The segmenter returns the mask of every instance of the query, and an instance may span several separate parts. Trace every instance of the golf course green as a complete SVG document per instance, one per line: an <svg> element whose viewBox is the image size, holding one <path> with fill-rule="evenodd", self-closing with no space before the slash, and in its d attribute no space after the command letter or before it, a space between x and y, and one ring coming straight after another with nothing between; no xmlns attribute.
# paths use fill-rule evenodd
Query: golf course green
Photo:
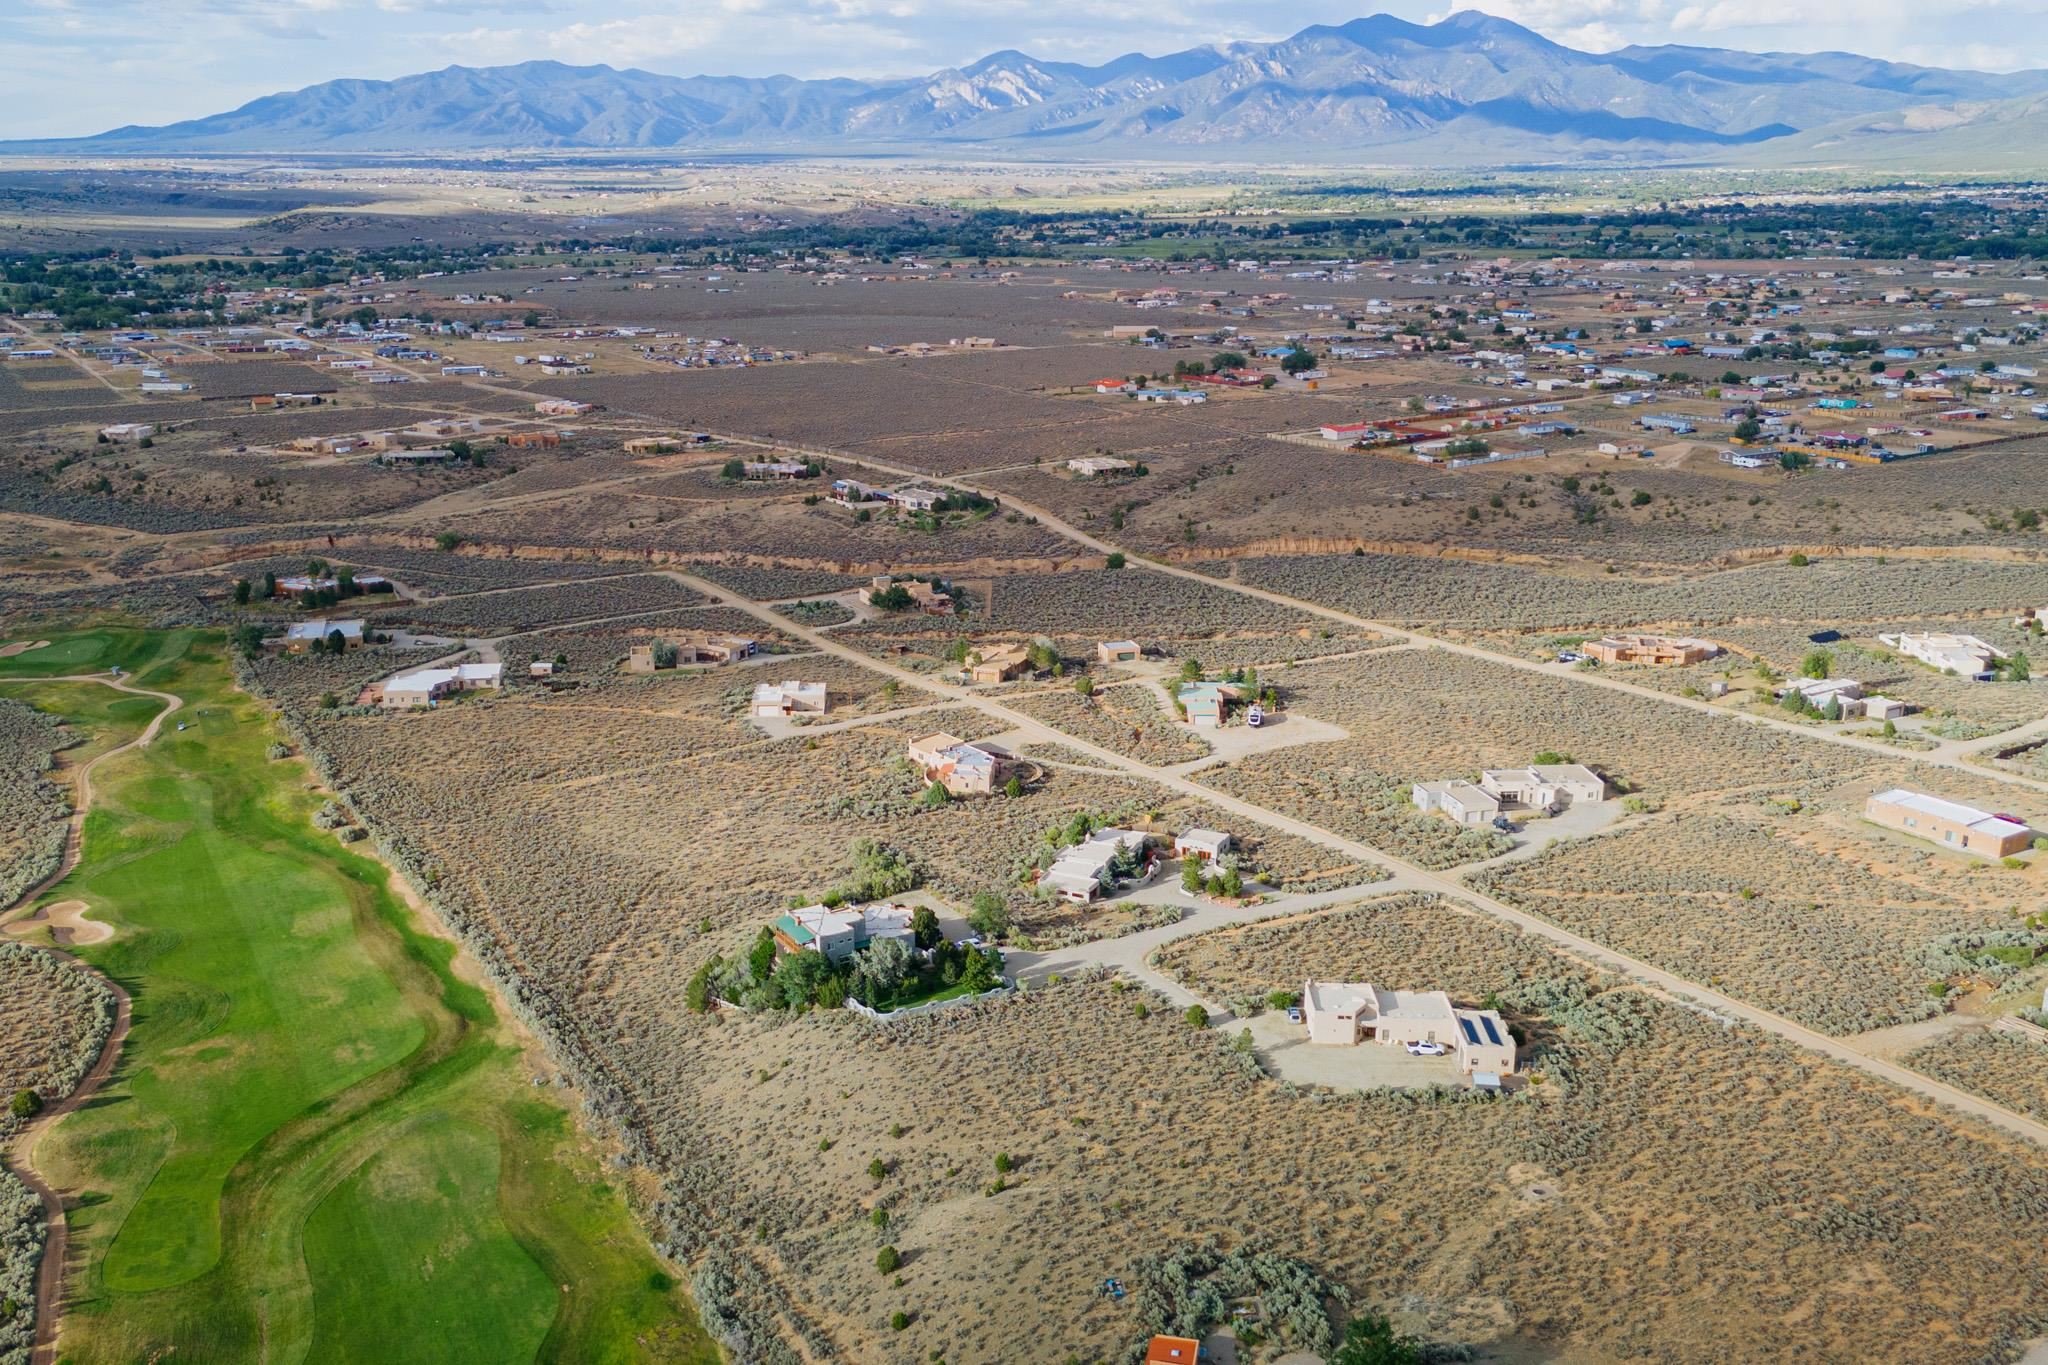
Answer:
<svg viewBox="0 0 2048 1365"><path fill-rule="evenodd" d="M68 1198L74 1268L59 1346L64 1362L309 1362L716 1361L718 1356L560 1104L534 1089L518 1039L449 942L396 892L386 867L310 823L322 799L301 761L267 756L278 734L265 707L234 689L219 634L116 629L50 635L51 646L0 661L0 692L73 717L94 752L133 737L162 704L95 684L31 680L122 667L135 685L177 695L184 705L148 746L114 754L96 767L80 865L40 900L81 900L116 936L76 951L133 997L132 1025L115 1076L40 1143L37 1166Z"/></svg>

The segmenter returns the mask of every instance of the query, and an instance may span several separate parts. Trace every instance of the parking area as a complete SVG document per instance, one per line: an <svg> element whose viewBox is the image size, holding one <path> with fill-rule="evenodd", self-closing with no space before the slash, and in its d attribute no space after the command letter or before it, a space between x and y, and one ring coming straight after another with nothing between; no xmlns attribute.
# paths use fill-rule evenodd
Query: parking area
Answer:
<svg viewBox="0 0 2048 1365"><path fill-rule="evenodd" d="M1418 1057L1409 1055L1403 1047L1367 1043L1354 1046L1319 1046L1309 1043L1306 1026L1290 1023L1284 1011L1266 1011L1247 1021L1257 1051L1275 1077L1299 1085L1317 1085L1346 1091L1388 1088L1422 1088L1434 1085L1463 1086L1465 1082L1452 1056Z"/></svg>

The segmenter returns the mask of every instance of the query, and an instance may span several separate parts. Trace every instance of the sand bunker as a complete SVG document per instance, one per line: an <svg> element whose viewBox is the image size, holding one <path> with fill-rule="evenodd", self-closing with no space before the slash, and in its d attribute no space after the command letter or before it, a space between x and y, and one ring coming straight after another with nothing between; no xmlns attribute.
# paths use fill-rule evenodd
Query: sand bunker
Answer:
<svg viewBox="0 0 2048 1365"><path fill-rule="evenodd" d="M47 647L49 643L46 639L33 642L18 641L0 645L0 658L12 657L36 649Z"/></svg>
<svg viewBox="0 0 2048 1365"><path fill-rule="evenodd" d="M87 918L88 903L78 900L69 900L45 907L32 915L12 922L6 927L9 933L25 936L47 926L54 942L61 946L86 946L106 941L115 935L113 927Z"/></svg>

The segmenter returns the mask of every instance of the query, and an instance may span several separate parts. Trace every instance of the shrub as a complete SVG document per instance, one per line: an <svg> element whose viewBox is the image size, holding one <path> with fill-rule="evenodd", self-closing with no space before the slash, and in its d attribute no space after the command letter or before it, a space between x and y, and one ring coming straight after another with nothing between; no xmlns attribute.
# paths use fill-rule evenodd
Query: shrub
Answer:
<svg viewBox="0 0 2048 1365"><path fill-rule="evenodd" d="M891 1329L899 1332L905 1330L910 1324L911 1319L907 1312L900 1310L891 1315L890 1323Z"/></svg>
<svg viewBox="0 0 2048 1365"><path fill-rule="evenodd" d="M1421 1365L1423 1358L1421 1345L1417 1338L1396 1334L1389 1320L1381 1315L1368 1313L1353 1319L1347 1327L1342 1343L1332 1359L1332 1365Z"/></svg>
<svg viewBox="0 0 2048 1365"><path fill-rule="evenodd" d="M1005 901L999 894L989 891L981 891L974 896L967 921L977 934L985 938L996 938L1007 932L1010 926L1010 915Z"/></svg>
<svg viewBox="0 0 2048 1365"><path fill-rule="evenodd" d="M1109 570L1120 570L1126 567L1127 560L1125 555L1121 552L1112 552L1106 557L1105 568Z"/></svg>
<svg viewBox="0 0 2048 1365"><path fill-rule="evenodd" d="M10 1103L10 1112L16 1119L25 1120L32 1118L41 1112L43 1105L41 1097L34 1089L24 1088L14 1094Z"/></svg>
<svg viewBox="0 0 2048 1365"><path fill-rule="evenodd" d="M883 1274L892 1274L901 1266L901 1258L897 1248L892 1245L885 1245L878 1251L876 1262L878 1271Z"/></svg>
<svg viewBox="0 0 2048 1365"><path fill-rule="evenodd" d="M1014 1165L1013 1160L1007 1152L998 1152L994 1158L994 1166L999 1173L1006 1174L1012 1170Z"/></svg>
<svg viewBox="0 0 2048 1365"><path fill-rule="evenodd" d="M1191 1004L1185 1011L1183 1016L1189 1027L1198 1029L1207 1028L1209 1021L1208 1014L1204 1007L1199 1004Z"/></svg>

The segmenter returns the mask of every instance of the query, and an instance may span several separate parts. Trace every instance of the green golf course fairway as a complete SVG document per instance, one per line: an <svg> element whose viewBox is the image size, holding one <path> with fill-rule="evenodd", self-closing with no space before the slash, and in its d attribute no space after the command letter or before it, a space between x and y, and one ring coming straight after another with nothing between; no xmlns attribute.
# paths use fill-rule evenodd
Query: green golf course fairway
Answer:
<svg viewBox="0 0 2048 1365"><path fill-rule="evenodd" d="M136 685L179 695L185 704L149 747L108 757L96 770L81 864L41 900L84 900L118 935L79 952L133 996L132 1026L115 1076L41 1142L37 1166L69 1199L74 1272L60 1343L62 1361L361 1362L716 1361L718 1356L560 1106L534 1093L514 1039L486 994L389 885L387 869L309 823L321 800L301 762L266 756L278 735L264 707L233 689L219 634L104 629L51 638L51 648L0 661L0 694L73 715L99 749L133 736L160 704L90 683L8 682L120 664ZM88 663L44 668L56 652Z"/></svg>

